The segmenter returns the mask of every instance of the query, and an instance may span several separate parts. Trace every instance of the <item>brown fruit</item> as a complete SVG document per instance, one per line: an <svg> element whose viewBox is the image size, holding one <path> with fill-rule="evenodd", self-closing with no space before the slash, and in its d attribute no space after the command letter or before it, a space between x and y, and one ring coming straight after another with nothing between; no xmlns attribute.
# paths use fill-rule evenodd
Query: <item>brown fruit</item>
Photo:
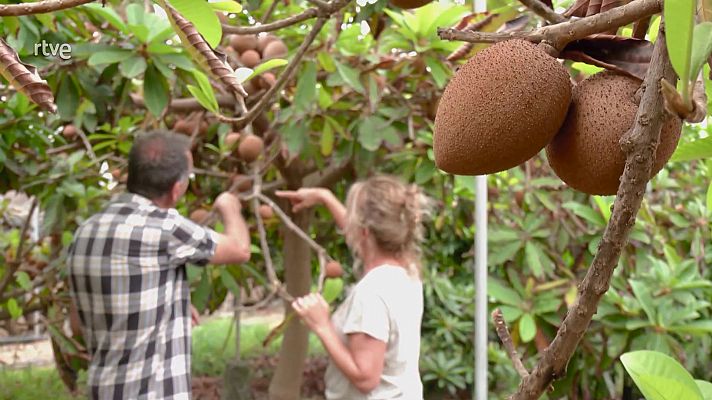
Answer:
<svg viewBox="0 0 712 400"><path fill-rule="evenodd" d="M180 119L175 122L173 129L175 132L184 134L188 135L192 134L194 125L191 121L183 119Z"/></svg>
<svg viewBox="0 0 712 400"><path fill-rule="evenodd" d="M257 48L258 41L255 35L231 35L229 39L229 43L232 48L238 52L242 53L249 50L253 50Z"/></svg>
<svg viewBox="0 0 712 400"><path fill-rule="evenodd" d="M197 209L192 212L191 213L189 218L194 222L199 224L203 224L208 216L209 212L203 209Z"/></svg>
<svg viewBox="0 0 712 400"><path fill-rule="evenodd" d="M546 149L548 161L556 174L571 187L582 192L595 195L611 195L616 194L625 163L625 158L618 141L633 125L638 106L633 98L641 84L640 80L609 72L602 72L588 78L574 88L571 107L562 128ZM656 154L651 173L651 177L658 173L674 152L680 136L682 124L680 118L669 116L664 121Z"/></svg>
<svg viewBox="0 0 712 400"><path fill-rule="evenodd" d="M274 211L271 206L267 205L268 204L264 204L259 206L258 211L261 218L266 220L274 217Z"/></svg>
<svg viewBox="0 0 712 400"><path fill-rule="evenodd" d="M75 139L77 135L77 129L74 125L70 124L63 126L62 134L66 140L70 141Z"/></svg>
<svg viewBox="0 0 712 400"><path fill-rule="evenodd" d="M241 180L237 187L238 191L243 192L252 189L252 179L243 179L248 177L240 174L236 174L231 177L230 183L231 187L237 180Z"/></svg>
<svg viewBox="0 0 712 400"><path fill-rule="evenodd" d="M270 123L268 119L264 113L260 113L255 119L252 123L255 133L259 135L263 135L270 127Z"/></svg>
<svg viewBox="0 0 712 400"><path fill-rule="evenodd" d="M264 146L263 141L260 137L253 135L249 135L242 140L238 148L238 153L240 157L245 161L249 163L255 161L261 154L263 150Z"/></svg>
<svg viewBox="0 0 712 400"><path fill-rule="evenodd" d="M391 0L391 4L392 4L400 8L407 9L409 9L418 8L427 4L431 2L433 0Z"/></svg>
<svg viewBox="0 0 712 400"><path fill-rule="evenodd" d="M495 44L479 53L463 65L448 84L440 100L435 120L434 149L437 167L449 173L464 175L477 175L494 173L514 167L534 156L552 140L564 121L571 100L571 85L568 72L559 62L532 43L522 40L510 40Z"/></svg>
<svg viewBox="0 0 712 400"><path fill-rule="evenodd" d="M112 170L111 174L112 176L115 180L119 180L122 172L120 168L115 168L117 169Z"/></svg>
<svg viewBox="0 0 712 400"><path fill-rule="evenodd" d="M271 34L266 34L268 35L263 35L258 37L257 42L258 40L257 49L261 54L262 54L267 45L272 42L275 41L279 40L277 37Z"/></svg>
<svg viewBox="0 0 712 400"><path fill-rule="evenodd" d="M224 141L225 145L229 147L233 147L239 140L240 136L240 132L231 132L226 135Z"/></svg>
<svg viewBox="0 0 712 400"><path fill-rule="evenodd" d="M263 89L268 90L273 86L276 84L276 78L274 74L269 72L265 72L261 77L260 82L260 87Z"/></svg>
<svg viewBox="0 0 712 400"><path fill-rule="evenodd" d="M260 64L261 60L260 54L254 50L248 50L241 54L240 59L241 62L245 67L252 68Z"/></svg>
<svg viewBox="0 0 712 400"><path fill-rule="evenodd" d="M271 42L266 45L262 53L264 60L275 58L285 58L288 54L288 49L285 44L281 40L277 39L277 40Z"/></svg>
<svg viewBox="0 0 712 400"><path fill-rule="evenodd" d="M327 278L338 278L342 276L343 275L343 271L342 267L339 262L335 261L330 261L326 264L325 269L325 274Z"/></svg>
<svg viewBox="0 0 712 400"><path fill-rule="evenodd" d="M253 78L246 82L242 83L243 87L248 94L249 95L253 95L259 91L260 89L259 84L255 81L257 80Z"/></svg>

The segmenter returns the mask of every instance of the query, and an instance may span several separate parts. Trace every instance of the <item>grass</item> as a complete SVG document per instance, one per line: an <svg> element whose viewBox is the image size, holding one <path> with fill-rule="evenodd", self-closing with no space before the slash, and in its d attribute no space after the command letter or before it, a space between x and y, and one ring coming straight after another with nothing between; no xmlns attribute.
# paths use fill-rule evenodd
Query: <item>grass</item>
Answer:
<svg viewBox="0 0 712 400"><path fill-rule="evenodd" d="M198 326L193 328L193 347L192 368L194 376L220 376L224 373L225 362L235 356L236 347L234 329L230 329L232 318L216 318L202 323ZM0 368L0 400L25 400L48 399L59 400L84 399L83 396L75 397L68 393L53 365L44 367L31 367L19 369ZM244 358L265 354L276 354L281 344L281 337L277 338L266 349L262 347L262 342L273 326L263 321L243 323L241 331L240 354ZM316 335L310 335L309 344L311 354L324 354L323 348Z"/></svg>

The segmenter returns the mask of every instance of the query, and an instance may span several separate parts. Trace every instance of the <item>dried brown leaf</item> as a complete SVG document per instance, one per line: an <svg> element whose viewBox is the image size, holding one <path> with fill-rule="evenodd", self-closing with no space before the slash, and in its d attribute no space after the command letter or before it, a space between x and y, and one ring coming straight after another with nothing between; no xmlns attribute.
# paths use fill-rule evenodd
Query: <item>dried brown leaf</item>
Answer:
<svg viewBox="0 0 712 400"><path fill-rule="evenodd" d="M478 17L483 16L486 18L490 16L490 12L484 12L482 13L471 13L461 18L461 20L452 28L459 30L467 29L467 27L473 24L478 23L472 21Z"/></svg>
<svg viewBox="0 0 712 400"><path fill-rule="evenodd" d="M649 16L640 20L639 20L634 23L632 37L639 39L644 39L646 35L649 28L652 17L653 16Z"/></svg>
<svg viewBox="0 0 712 400"><path fill-rule="evenodd" d="M601 5L600 12L604 12L623 5L627 3L623 0L603 0Z"/></svg>
<svg viewBox="0 0 712 400"><path fill-rule="evenodd" d="M0 74L7 79L9 83L43 109L50 112L56 112L56 107L51 90L46 81L41 78L34 66L22 62L15 50L8 45L1 37L0 39Z"/></svg>
<svg viewBox="0 0 712 400"><path fill-rule="evenodd" d="M644 40L611 35L597 34L568 44L560 54L560 58L583 62L619 72L642 80L645 77L653 50L653 43Z"/></svg>
<svg viewBox="0 0 712 400"><path fill-rule="evenodd" d="M589 0L578 0L568 8L562 15L568 18L572 17L585 17L589 4Z"/></svg>
<svg viewBox="0 0 712 400"><path fill-rule="evenodd" d="M601 8L602 6L603 0L590 0L588 6L586 13L586 16L592 16L597 14L601 12Z"/></svg>
<svg viewBox="0 0 712 400"><path fill-rule="evenodd" d="M237 96L247 97L247 94L228 63L226 55L218 50L212 49L203 37L192 24L170 5L166 4L167 13L173 25L177 27L177 32L183 44L196 62L211 76L222 83L230 92Z"/></svg>
<svg viewBox="0 0 712 400"><path fill-rule="evenodd" d="M704 21L712 21L712 0L699 0L698 3L698 13L700 18Z"/></svg>

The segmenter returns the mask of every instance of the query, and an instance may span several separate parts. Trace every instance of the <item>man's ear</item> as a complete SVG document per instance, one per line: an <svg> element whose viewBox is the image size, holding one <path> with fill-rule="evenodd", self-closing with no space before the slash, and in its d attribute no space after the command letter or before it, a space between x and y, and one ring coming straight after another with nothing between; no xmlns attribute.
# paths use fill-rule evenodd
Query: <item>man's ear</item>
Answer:
<svg viewBox="0 0 712 400"><path fill-rule="evenodd" d="M170 192L171 197L171 201L173 204L177 203L180 198L185 192L187 189L187 182L181 179L174 183L174 184Z"/></svg>

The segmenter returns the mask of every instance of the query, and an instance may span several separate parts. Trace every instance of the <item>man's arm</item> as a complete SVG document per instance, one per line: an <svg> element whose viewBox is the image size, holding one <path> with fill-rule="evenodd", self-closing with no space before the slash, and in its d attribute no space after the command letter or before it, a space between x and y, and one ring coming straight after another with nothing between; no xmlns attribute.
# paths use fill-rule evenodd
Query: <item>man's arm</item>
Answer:
<svg viewBox="0 0 712 400"><path fill-rule="evenodd" d="M212 264L230 264L243 263L249 260L251 254L250 249L250 240L249 231L241 214L241 207L238 197L231 193L226 192L219 195L214 204L214 208L220 213L223 223L224 229L224 233L218 235L218 243L214 254L209 262Z"/></svg>

